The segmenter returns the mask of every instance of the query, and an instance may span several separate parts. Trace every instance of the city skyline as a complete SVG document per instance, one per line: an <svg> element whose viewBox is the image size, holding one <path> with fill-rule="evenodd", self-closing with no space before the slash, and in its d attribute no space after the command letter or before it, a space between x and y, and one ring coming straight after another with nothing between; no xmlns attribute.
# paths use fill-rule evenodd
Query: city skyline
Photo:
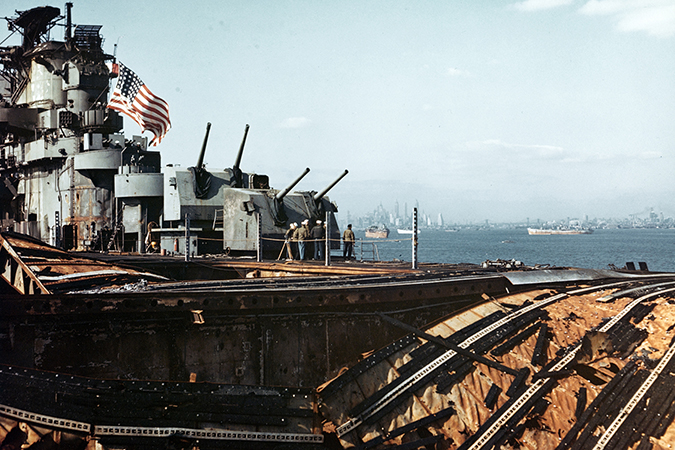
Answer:
<svg viewBox="0 0 675 450"><path fill-rule="evenodd" d="M461 221L453 220L451 216L439 211L427 212L424 207L419 205L419 200L409 207L405 201L402 208L399 202L395 201L390 210L381 203L372 210L364 214L337 213L340 224L355 223L362 227L385 225L392 226L409 227L412 222L412 207L418 208L418 226L423 227L444 228L452 228L460 226L481 226L493 224L509 224L531 226L535 226L547 224L566 224L571 221L578 221L583 224L595 225L602 224L617 224L631 222L634 226L649 224L664 224L675 225L675 219L671 216L667 216L661 211L657 211L652 207L646 207L641 212L624 216L608 216L600 217L589 214L581 216L573 216L559 215L552 217L525 217L521 220L509 221L500 221L487 218L476 221Z"/></svg>

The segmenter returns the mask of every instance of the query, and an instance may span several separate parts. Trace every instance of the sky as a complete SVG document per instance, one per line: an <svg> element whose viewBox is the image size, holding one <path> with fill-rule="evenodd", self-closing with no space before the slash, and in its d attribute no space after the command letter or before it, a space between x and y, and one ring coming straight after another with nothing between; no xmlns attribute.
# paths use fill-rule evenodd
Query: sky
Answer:
<svg viewBox="0 0 675 450"><path fill-rule="evenodd" d="M246 124L251 125L241 165L242 171L269 175L272 188L283 189L308 167L312 170L295 189L321 191L346 169L350 173L327 194L338 205L340 218L363 215L381 204L388 210L418 203L422 212L435 217L441 212L446 223L511 222L540 219L625 217L653 211L675 218L675 0L627 0L425 1L371 0L313 1L294 0L246 1L118 1L74 1L73 23L103 25L104 49L136 73L154 93L169 102L172 127L160 145L163 164L195 165L208 122L212 123L205 159L208 169L215 170L233 166ZM18 0L0 5L1 17L44 4ZM125 118L126 137L142 133L134 122ZM62 39L61 29L52 37Z"/></svg>

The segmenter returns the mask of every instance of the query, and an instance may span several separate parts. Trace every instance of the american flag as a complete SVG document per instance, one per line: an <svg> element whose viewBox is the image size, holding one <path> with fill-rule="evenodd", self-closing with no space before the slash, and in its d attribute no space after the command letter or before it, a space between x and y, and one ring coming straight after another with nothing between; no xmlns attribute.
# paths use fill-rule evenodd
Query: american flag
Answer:
<svg viewBox="0 0 675 450"><path fill-rule="evenodd" d="M159 144L170 128L169 108L166 102L153 94L136 74L125 66L120 63L112 70L119 69L118 80L107 107L127 115L131 118L141 127L142 131L150 131L155 135L149 145L155 146Z"/></svg>

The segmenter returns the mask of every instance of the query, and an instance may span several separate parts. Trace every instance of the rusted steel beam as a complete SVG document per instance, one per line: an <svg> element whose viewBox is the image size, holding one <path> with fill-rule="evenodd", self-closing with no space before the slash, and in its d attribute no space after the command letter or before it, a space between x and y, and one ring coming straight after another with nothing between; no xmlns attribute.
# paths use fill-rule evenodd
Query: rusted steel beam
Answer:
<svg viewBox="0 0 675 450"><path fill-rule="evenodd" d="M31 269L24 261L4 236L0 234L0 263L3 268L1 275L3 279L19 293L23 295L44 294L50 294L50 291L44 286Z"/></svg>
<svg viewBox="0 0 675 450"><path fill-rule="evenodd" d="M284 313L320 308L322 312L351 310L356 311L388 311L451 302L465 305L468 297L477 302L481 294L496 295L505 292L508 282L502 277L493 274L489 276L464 277L436 279L386 279L380 284L377 279L364 280L364 278L332 280L320 283L307 279L300 283L279 284L275 283L265 284L263 280L249 280L232 285L227 282L203 285L196 283L175 283L166 289L154 289L146 284L130 285L117 289L95 291L89 290L79 293L55 294L46 299L37 299L33 297L8 296L0 306L0 313L7 316L90 315L113 316L121 314L133 313L136 317L151 317L156 314L173 315L194 310L203 310L204 319L225 314Z"/></svg>
<svg viewBox="0 0 675 450"><path fill-rule="evenodd" d="M497 295L510 286L504 277L494 273L472 276L450 276L446 273L442 276L408 274L343 277L296 277L273 280L252 279L244 280L170 283L152 286L146 282L106 291L89 289L80 293L58 293L48 296L5 296L0 304L0 353L4 361L18 365L77 374L118 378L141 378L185 380L192 371L201 379L232 383L253 384L318 385L335 376L346 365L350 365L367 349L378 349L404 333L395 327L385 327L376 312L382 310L405 322L420 321L429 322L482 300L481 294ZM49 344L34 347L43 340ZM38 348L38 352L24 350Z"/></svg>
<svg viewBox="0 0 675 450"><path fill-rule="evenodd" d="M185 438L199 438L219 448L227 448L238 441L247 442L249 446L282 443L302 448L301 444L317 445L323 441L314 390L306 387L302 388L221 384L197 381L181 382L110 380L87 377L62 376L63 374L0 365L0 415L6 420L20 420L28 426L46 426L64 433L78 433L77 437L84 440L96 436L105 440L107 449L112 443L125 444L131 438L139 445L150 448L167 446L158 444L158 438L167 441L178 436ZM212 429L212 424L220 424L220 429Z"/></svg>
<svg viewBox="0 0 675 450"><path fill-rule="evenodd" d="M0 276L16 291L21 295L52 294L62 291L68 291L83 286L89 288L112 282L122 284L143 279L159 280L166 281L164 277L85 258L48 245L28 236L14 233L4 232L0 234Z"/></svg>
<svg viewBox="0 0 675 450"><path fill-rule="evenodd" d="M374 264L360 266L354 264L349 266L345 265L334 264L330 266L326 266L319 262L312 262L308 261L283 263L255 262L239 261L220 261L207 264L210 266L220 268L225 267L230 268L245 269L249 271L284 272L296 274L319 275L348 275L381 274L412 273L416 271L403 267L389 265L385 267L378 267Z"/></svg>
<svg viewBox="0 0 675 450"><path fill-rule="evenodd" d="M519 371L506 366L451 343L437 336L434 336L380 312L378 315L386 321L396 326L434 343L444 348L455 351L457 353L470 359L509 374L516 376L518 375Z"/></svg>

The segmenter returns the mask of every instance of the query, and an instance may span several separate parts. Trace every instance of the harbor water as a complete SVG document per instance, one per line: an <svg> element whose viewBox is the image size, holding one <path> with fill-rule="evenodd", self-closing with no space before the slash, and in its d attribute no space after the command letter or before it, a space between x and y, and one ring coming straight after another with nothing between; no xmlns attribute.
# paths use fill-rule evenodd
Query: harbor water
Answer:
<svg viewBox="0 0 675 450"><path fill-rule="evenodd" d="M542 265L596 269L606 269L613 265L621 269L628 262L646 262L650 271L675 272L675 229L601 229L586 235L529 235L524 227L504 229L463 229L456 231L422 229L418 238L418 262L423 263L468 263L479 264L488 260L517 260L529 266ZM412 261L411 236L399 234L392 229L387 239L366 239L364 230L356 230L357 244L355 249L357 258L366 260L377 259L384 261L400 260Z"/></svg>

